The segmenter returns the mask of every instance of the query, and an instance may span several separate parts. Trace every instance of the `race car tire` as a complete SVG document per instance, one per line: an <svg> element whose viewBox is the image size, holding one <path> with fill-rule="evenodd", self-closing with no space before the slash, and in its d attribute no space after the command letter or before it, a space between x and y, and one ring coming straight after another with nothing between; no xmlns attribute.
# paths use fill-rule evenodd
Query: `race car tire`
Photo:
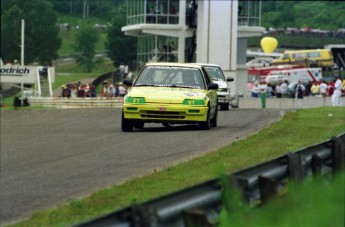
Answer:
<svg viewBox="0 0 345 227"><path fill-rule="evenodd" d="M168 127L172 127L171 126L170 124L165 122L166 123L162 123L162 125L168 128Z"/></svg>
<svg viewBox="0 0 345 227"><path fill-rule="evenodd" d="M215 113L213 117L210 122L213 127L217 127L218 115L218 108L216 108L215 111Z"/></svg>
<svg viewBox="0 0 345 227"><path fill-rule="evenodd" d="M134 128L136 128L140 129L144 128L144 126L145 122L137 121L133 123Z"/></svg>
<svg viewBox="0 0 345 227"><path fill-rule="evenodd" d="M226 104L220 104L220 109L223 110L229 110L229 103L224 103Z"/></svg>
<svg viewBox="0 0 345 227"><path fill-rule="evenodd" d="M206 121L199 123L199 125L201 128L201 129L205 130L209 130L211 126L210 112L210 108L209 108L207 113L207 117Z"/></svg>
<svg viewBox="0 0 345 227"><path fill-rule="evenodd" d="M129 132L133 131L133 122L131 120L124 118L124 114L122 111L122 116L121 127L123 132Z"/></svg>

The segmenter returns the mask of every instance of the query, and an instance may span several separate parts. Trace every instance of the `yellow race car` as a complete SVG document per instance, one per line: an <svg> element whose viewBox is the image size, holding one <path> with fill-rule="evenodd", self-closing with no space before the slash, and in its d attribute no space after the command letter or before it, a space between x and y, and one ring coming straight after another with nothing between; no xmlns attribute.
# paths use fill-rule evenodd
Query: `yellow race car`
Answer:
<svg viewBox="0 0 345 227"><path fill-rule="evenodd" d="M217 107L217 93L218 85L211 80L203 66L194 64L178 63L148 63L142 69L137 77L133 82L129 80L122 81L128 88L128 92L124 99L121 124L122 130L126 132L133 131L133 128L143 128L145 123L161 123L165 126L169 126L172 124L197 124L203 129L208 129L212 126L217 126L217 120L218 116Z"/></svg>

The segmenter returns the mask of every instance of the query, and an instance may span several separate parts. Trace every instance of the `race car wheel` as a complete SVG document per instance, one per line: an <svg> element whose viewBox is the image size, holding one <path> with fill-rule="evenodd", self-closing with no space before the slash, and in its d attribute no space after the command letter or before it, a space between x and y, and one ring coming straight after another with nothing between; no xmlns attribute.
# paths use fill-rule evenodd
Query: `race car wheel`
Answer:
<svg viewBox="0 0 345 227"><path fill-rule="evenodd" d="M209 130L211 126L210 111L210 107L207 113L207 118L205 122L203 122L199 123L199 126L204 130Z"/></svg>
<svg viewBox="0 0 345 227"><path fill-rule="evenodd" d="M166 127L170 127L171 125L168 123L162 123L162 125Z"/></svg>
<svg viewBox="0 0 345 227"><path fill-rule="evenodd" d="M127 119L124 118L124 114L122 111L122 116L121 127L123 132L129 132L133 131L133 122L131 120Z"/></svg>
<svg viewBox="0 0 345 227"><path fill-rule="evenodd" d="M224 103L226 104L220 104L220 109L223 110L229 110L229 103Z"/></svg>
<svg viewBox="0 0 345 227"><path fill-rule="evenodd" d="M215 113L213 117L210 122L213 127L217 127L218 115L218 108L216 108L215 111Z"/></svg>
<svg viewBox="0 0 345 227"><path fill-rule="evenodd" d="M146 123L138 121L133 123L134 128L136 128L140 129L144 128L144 124Z"/></svg>

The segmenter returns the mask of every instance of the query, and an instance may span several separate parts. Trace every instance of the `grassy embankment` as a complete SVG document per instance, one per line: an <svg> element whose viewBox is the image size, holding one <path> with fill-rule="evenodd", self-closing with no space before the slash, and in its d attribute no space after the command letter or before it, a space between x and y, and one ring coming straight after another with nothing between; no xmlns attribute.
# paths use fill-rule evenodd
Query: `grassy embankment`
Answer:
<svg viewBox="0 0 345 227"><path fill-rule="evenodd" d="M35 212L31 218L13 226L68 226L117 210L135 202L139 203L207 180L219 177L220 168L227 174L273 158L291 151L324 141L345 131L345 107L320 107L322 108L305 109L287 113L282 120L254 135L250 136L246 139L236 141L225 147L200 157L151 174L147 176L134 179L119 185L104 189L81 200L70 199L67 203L54 208ZM344 221L344 186L342 180L335 185L331 184L327 186L308 189L307 196L287 197L277 200L278 208L255 210L245 210L233 217L225 218L224 223L228 220L239 219L239 224L233 226L257 226L255 220L261 221L261 217L271 217L275 220L279 219L279 223L290 223L294 218L302 226L323 226L314 224L313 216L320 216L325 220ZM291 205L296 199L298 208L302 203L307 208L299 209ZM318 212L309 214L311 206L319 208ZM276 222L259 225L262 226L277 226ZM248 217L250 212L250 218L242 221L241 217ZM308 200L315 200L316 205ZM267 210L268 214L260 214ZM298 210L292 212L292 208ZM301 217L307 214L307 218Z"/></svg>

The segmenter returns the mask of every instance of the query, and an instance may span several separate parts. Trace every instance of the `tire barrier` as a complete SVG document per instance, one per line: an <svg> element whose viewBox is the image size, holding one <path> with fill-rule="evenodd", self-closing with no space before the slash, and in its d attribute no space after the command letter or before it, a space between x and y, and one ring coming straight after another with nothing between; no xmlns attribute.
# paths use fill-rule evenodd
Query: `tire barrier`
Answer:
<svg viewBox="0 0 345 227"><path fill-rule="evenodd" d="M325 177L329 177L344 169L345 151L345 132L324 142L301 149L294 152L290 152L274 159L231 174L228 178L231 186L240 191L245 201L250 204L264 204L271 198L277 196L280 189L285 187L289 181L301 182L305 179L321 175ZM207 227L216 226L216 220L223 207L222 200L223 189L219 179L213 179L197 185L139 204L134 204L118 211L96 218L87 222L76 224L80 227L117 226L140 227L167 226L200 226Z"/></svg>
<svg viewBox="0 0 345 227"><path fill-rule="evenodd" d="M120 77L119 74L119 70L117 70L117 71L105 73L95 79L92 83L95 87L99 87L97 86L101 84L105 81L103 80L112 79L115 81L119 81Z"/></svg>

